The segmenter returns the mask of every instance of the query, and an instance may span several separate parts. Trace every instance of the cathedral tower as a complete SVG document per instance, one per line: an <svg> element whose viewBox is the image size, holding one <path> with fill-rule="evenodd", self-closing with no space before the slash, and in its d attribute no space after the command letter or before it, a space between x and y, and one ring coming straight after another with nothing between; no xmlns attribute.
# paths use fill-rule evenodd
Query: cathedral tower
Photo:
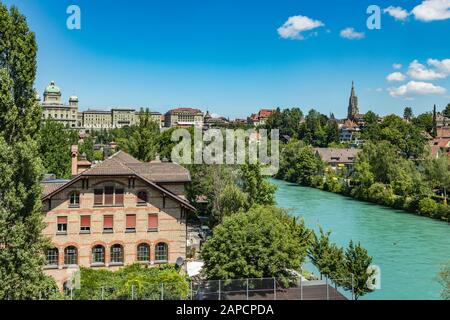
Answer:
<svg viewBox="0 0 450 320"><path fill-rule="evenodd" d="M359 115L358 102L358 97L357 97L354 85L354 82L352 82L351 97L350 95L348 110L348 119L353 120L358 113Z"/></svg>

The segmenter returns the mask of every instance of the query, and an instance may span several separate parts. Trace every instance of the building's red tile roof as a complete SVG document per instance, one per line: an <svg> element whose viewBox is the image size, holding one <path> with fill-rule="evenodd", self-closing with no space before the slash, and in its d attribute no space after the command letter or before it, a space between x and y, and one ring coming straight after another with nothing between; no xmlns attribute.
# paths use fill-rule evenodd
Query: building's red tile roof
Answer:
<svg viewBox="0 0 450 320"><path fill-rule="evenodd" d="M202 113L202 111L198 109L192 108L176 108L171 110L167 112L173 114L176 113Z"/></svg>
<svg viewBox="0 0 450 320"><path fill-rule="evenodd" d="M156 162L143 163L123 151L119 151L108 159L93 166L89 169L83 172L66 183L49 186L44 185L44 199L49 196L60 191L69 186L83 177L98 176L106 176L110 177L119 176L136 176L140 178L171 197L175 200L182 203L191 209L196 210L189 202L182 198L174 194L160 185L163 183L186 183L192 181L188 170L177 164L168 162L154 163Z"/></svg>

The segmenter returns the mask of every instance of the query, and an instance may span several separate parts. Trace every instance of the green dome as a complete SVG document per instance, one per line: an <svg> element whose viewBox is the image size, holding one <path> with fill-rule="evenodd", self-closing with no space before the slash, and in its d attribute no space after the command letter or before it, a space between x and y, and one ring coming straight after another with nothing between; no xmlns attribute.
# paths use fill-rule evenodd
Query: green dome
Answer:
<svg viewBox="0 0 450 320"><path fill-rule="evenodd" d="M51 81L50 85L46 87L48 88L45 89L46 94L47 93L60 94L61 92L59 87L57 86L56 85L54 81Z"/></svg>

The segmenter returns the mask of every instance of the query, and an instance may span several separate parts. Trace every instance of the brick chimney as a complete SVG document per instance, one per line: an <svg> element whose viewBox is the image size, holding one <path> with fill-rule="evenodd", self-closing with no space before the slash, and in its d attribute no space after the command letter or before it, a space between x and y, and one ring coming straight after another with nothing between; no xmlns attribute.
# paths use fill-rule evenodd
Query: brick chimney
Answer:
<svg viewBox="0 0 450 320"><path fill-rule="evenodd" d="M71 150L71 156L72 160L71 165L71 170L72 176L77 176L78 174L78 146L76 145L72 145Z"/></svg>

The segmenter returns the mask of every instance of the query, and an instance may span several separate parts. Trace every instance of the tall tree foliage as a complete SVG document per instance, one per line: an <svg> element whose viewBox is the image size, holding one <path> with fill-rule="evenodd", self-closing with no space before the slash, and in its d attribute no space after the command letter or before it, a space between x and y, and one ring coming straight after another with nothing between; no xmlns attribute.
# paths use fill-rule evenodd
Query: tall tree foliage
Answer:
<svg viewBox="0 0 450 320"><path fill-rule="evenodd" d="M203 245L202 256L205 262L204 270L209 279L235 279L269 277L283 278L287 276L287 269L299 269L306 255L306 251L310 240L310 233L301 222L291 218L284 210L269 206L255 206L247 212L241 212L225 218L223 222L214 229L214 235Z"/></svg>
<svg viewBox="0 0 450 320"><path fill-rule="evenodd" d="M121 148L139 160L146 162L154 160L158 151L159 124L151 118L149 108L144 111L142 109L139 118L139 124L132 127L132 134L130 138L121 139L119 142Z"/></svg>
<svg viewBox="0 0 450 320"><path fill-rule="evenodd" d="M71 161L70 148L72 144L77 144L77 132L65 127L64 125L53 120L47 120L42 126L40 134L41 134L39 153L44 165L46 173L50 173L54 174L59 178L70 178L71 174Z"/></svg>
<svg viewBox="0 0 450 320"><path fill-rule="evenodd" d="M242 190L247 193L251 204L266 205L275 205L275 196L276 186L271 184L267 179L267 177L262 176L261 171L261 164L246 164L241 166L240 173L241 171L241 178Z"/></svg>
<svg viewBox="0 0 450 320"><path fill-rule="evenodd" d="M0 167L0 299L34 299L44 295L50 290L54 290L54 282L43 275L42 268L44 261L44 250L49 244L42 234L44 226L41 213L41 181L43 170L38 151L38 145L41 110L36 101L36 94L33 88L36 71L36 54L37 48L34 35L28 28L25 17L14 7L9 11L4 5L0 4Z"/></svg>

